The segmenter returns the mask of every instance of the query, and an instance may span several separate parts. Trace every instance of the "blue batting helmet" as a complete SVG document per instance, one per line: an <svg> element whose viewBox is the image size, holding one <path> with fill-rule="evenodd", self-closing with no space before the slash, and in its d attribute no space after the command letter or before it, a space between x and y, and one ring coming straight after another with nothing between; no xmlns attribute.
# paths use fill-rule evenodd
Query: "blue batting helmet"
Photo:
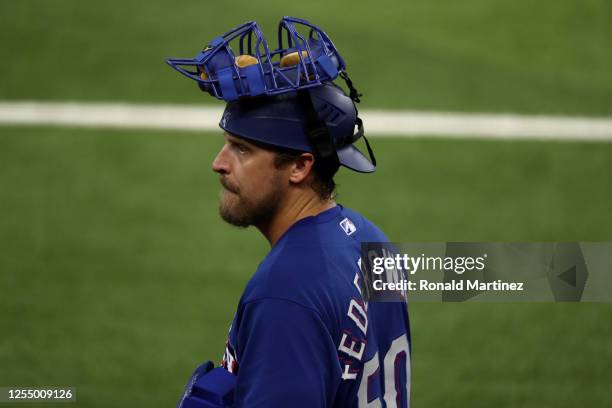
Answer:
<svg viewBox="0 0 612 408"><path fill-rule="evenodd" d="M325 83L319 87L310 89L307 95L297 92L264 98L243 99L228 103L220 122L220 127L230 133L248 139L274 146L300 151L311 152L320 157L327 157L336 152L339 164L359 172L372 172L376 169L371 149L364 136L372 163L352 144L363 135L363 125L357 115L357 111L353 102L340 87L332 83ZM309 102L308 97L320 123L309 124ZM314 134L322 123L329 135L320 135L320 140L313 140ZM328 139L331 143L325 146Z"/></svg>

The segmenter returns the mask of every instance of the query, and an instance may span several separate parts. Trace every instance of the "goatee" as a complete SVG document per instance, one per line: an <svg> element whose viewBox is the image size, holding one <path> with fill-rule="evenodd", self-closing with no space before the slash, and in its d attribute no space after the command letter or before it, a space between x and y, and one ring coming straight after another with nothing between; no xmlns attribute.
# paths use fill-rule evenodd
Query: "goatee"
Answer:
<svg viewBox="0 0 612 408"><path fill-rule="evenodd" d="M254 198L245 197L238 187L233 185L223 178L219 179L224 188L221 192L219 204L219 214L223 220L232 225L243 228L250 226L260 226L267 225L277 213L284 191L282 184L276 179L272 180L268 187L268 191L260 197Z"/></svg>

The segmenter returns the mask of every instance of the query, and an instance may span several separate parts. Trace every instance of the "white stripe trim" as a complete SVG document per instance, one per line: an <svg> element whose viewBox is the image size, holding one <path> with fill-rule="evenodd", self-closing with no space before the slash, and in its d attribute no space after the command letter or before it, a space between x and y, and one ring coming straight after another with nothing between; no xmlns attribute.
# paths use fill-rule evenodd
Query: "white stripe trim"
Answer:
<svg viewBox="0 0 612 408"><path fill-rule="evenodd" d="M431 136L469 138L504 139L540 139L553 140L612 141L612 118L600 118L539 116L507 114L454 113L412 111L395 111L367 110L360 113L364 121L367 135L406 137ZM48 125L94 127L193 130L197 131L208 130L219 131L218 122L222 112L222 106L212 107L188 105L140 105L113 103L20 102L0 102L0 124L27 125Z"/></svg>

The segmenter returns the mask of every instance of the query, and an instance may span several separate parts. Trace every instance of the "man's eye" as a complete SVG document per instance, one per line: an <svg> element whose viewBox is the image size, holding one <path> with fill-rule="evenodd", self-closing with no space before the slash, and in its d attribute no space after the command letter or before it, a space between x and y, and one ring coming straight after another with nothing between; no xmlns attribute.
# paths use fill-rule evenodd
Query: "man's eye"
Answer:
<svg viewBox="0 0 612 408"><path fill-rule="evenodd" d="M234 146L237 151L242 154L243 154L248 152L248 148L244 145L240 144L235 144Z"/></svg>

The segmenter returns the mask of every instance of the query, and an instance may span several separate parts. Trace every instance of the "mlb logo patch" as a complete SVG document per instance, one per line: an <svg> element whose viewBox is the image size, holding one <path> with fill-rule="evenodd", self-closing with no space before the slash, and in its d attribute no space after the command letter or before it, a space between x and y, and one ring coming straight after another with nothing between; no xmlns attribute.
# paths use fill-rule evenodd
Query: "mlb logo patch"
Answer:
<svg viewBox="0 0 612 408"><path fill-rule="evenodd" d="M356 231L356 227L355 226L351 220L347 218L344 218L339 224L342 229L346 234L346 235L350 235L354 233Z"/></svg>

